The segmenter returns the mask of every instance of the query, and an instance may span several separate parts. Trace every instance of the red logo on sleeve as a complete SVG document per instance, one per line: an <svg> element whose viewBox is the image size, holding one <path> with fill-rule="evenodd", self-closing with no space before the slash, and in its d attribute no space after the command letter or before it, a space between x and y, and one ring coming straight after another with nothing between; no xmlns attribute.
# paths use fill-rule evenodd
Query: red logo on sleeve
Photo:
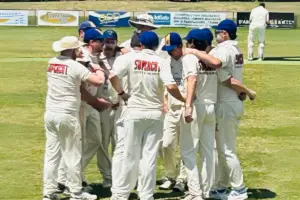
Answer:
<svg viewBox="0 0 300 200"><path fill-rule="evenodd" d="M62 74L67 75L67 70L68 66L61 64L50 64L48 68L47 72L51 73Z"/></svg>
<svg viewBox="0 0 300 200"><path fill-rule="evenodd" d="M135 67L134 69L138 71L144 71L155 72L159 72L160 68L159 70L158 62L150 61L139 60L135 60Z"/></svg>

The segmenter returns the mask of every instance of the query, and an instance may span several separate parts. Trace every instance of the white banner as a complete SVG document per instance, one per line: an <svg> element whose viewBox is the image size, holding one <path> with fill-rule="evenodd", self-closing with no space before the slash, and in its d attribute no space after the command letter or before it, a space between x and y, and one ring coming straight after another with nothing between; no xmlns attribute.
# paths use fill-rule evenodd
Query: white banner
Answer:
<svg viewBox="0 0 300 200"><path fill-rule="evenodd" d="M79 22L79 11L65 11L45 10L38 10L37 13L38 21L38 25L41 26L78 26Z"/></svg>
<svg viewBox="0 0 300 200"><path fill-rule="evenodd" d="M3 26L28 26L28 16L29 12L28 11L20 10L0 10L0 25Z"/></svg>
<svg viewBox="0 0 300 200"><path fill-rule="evenodd" d="M226 18L227 13L225 12L173 12L155 11L151 11L147 13L151 15L152 15L154 19L154 24L161 26L170 27L185 27L206 28L210 28L214 26L218 25L218 23Z"/></svg>

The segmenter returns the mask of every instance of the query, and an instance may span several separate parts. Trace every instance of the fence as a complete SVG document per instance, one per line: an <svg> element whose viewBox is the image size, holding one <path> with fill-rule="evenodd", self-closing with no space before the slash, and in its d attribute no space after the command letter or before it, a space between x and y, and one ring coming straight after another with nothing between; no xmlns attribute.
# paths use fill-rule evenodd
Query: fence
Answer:
<svg viewBox="0 0 300 200"><path fill-rule="evenodd" d="M79 23L86 20L90 20L100 27L124 27L129 26L128 21L129 19L133 18L139 14L145 12L111 11L74 10L67 10L63 11L59 10L0 10L0 25L3 26L78 26ZM247 18L238 19L246 14L242 12L230 12L226 11L222 12L216 11L203 12L189 11L148 11L148 14L153 16L155 24L164 27L196 27L200 28L209 27L216 25L222 20L226 18L236 20L238 24L244 25L248 25ZM271 28L294 28L295 24L294 13L270 13L270 16L277 16L270 22L272 23ZM247 12L246 16L250 14Z"/></svg>

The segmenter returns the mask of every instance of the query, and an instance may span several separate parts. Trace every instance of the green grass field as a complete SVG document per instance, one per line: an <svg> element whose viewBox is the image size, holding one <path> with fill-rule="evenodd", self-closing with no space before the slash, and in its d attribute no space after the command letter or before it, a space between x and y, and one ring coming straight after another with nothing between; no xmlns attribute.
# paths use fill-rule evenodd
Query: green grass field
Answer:
<svg viewBox="0 0 300 200"><path fill-rule="evenodd" d="M300 199L300 163L299 159L300 147L299 123L300 119L300 98L298 90L300 83L299 79L300 71L300 29L293 30L267 30L266 56L267 60L264 64L255 62L245 65L244 77L247 85L257 91L258 97L255 103L246 102L246 111L242 123L238 140L238 147L247 187L251 189L250 199L258 199L295 200ZM49 58L55 55L51 49L52 42L66 35L76 35L76 28L34 27L19 28L5 27L0 27L0 46L2 50L0 56L0 76L1 80L0 89L1 93L0 104L0 157L1 161L0 170L0 199L11 200L38 200L42 198L42 174L44 145L45 141L43 123L44 104L46 92L46 72L47 62L44 58ZM92 183L101 183L101 178L93 161L87 171L87 180ZM247 36L247 29L239 29L239 44L246 55ZM116 29L122 41L131 36L133 29ZM183 37L189 29L182 29L161 29L157 31L161 36L171 31L178 31ZM175 195L158 191L155 197L161 199ZM95 187L102 198L108 197L108 191L102 191L100 186ZM163 173L163 166L159 159L158 172L158 179Z"/></svg>

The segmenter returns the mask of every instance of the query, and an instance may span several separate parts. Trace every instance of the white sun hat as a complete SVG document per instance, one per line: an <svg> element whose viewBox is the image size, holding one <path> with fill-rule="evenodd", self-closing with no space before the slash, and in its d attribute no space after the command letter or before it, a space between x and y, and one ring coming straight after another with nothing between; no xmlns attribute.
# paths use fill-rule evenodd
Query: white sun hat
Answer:
<svg viewBox="0 0 300 200"><path fill-rule="evenodd" d="M83 45L86 44L78 40L78 38L74 36L65 36L60 40L53 43L52 47L55 52L59 52L70 49L74 49L78 48Z"/></svg>
<svg viewBox="0 0 300 200"><path fill-rule="evenodd" d="M129 20L129 24L134 27L138 26L136 25L141 25L148 26L154 29L156 29L160 27L156 25L155 26L153 16L146 13L145 14L141 14L137 15L135 19L133 20Z"/></svg>

